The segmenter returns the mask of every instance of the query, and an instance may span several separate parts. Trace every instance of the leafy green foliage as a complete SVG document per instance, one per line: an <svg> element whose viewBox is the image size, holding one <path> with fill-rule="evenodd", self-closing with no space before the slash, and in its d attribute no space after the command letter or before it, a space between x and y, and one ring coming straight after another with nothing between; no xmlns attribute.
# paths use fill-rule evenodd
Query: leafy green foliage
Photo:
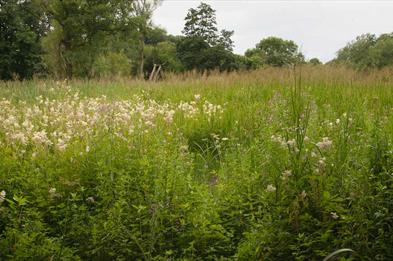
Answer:
<svg viewBox="0 0 393 261"><path fill-rule="evenodd" d="M392 51L393 41L393 34L383 34L378 37L373 34L364 34L359 36L345 47L339 50L337 57L333 62L339 63L343 63L351 66L357 69L361 70L371 68L381 68L393 64L393 55Z"/></svg>
<svg viewBox="0 0 393 261"><path fill-rule="evenodd" d="M145 72L151 72L155 64L162 65L166 72L178 72L183 71L183 65L177 56L176 44L168 41L164 41L154 45L146 46L145 54L146 58L145 65Z"/></svg>
<svg viewBox="0 0 393 261"><path fill-rule="evenodd" d="M70 86L49 81L3 84L0 95L10 101L1 101L0 124L0 260L22 260L27 259L104 260L322 260L338 249L351 249L355 252L337 252L343 260L392 260L393 165L392 142L392 82L379 82L382 75L355 73L356 77L343 77L339 69L321 77L323 68L304 68L301 85L293 86L293 78L285 69L269 68L256 72L227 74L206 79L191 79L139 85L132 81L69 81ZM53 144L42 146L33 142L43 135L29 133L29 118L17 113L25 106L33 108L25 113L55 113L45 122L46 117L35 118L33 126L44 126ZM58 144L59 134L53 135L55 126L65 117L72 121L79 118L78 125L65 129L76 132L75 140L65 148ZM171 122L159 117L149 129L145 121L136 117L142 110L147 120L157 104L166 105L157 110L158 115L175 109ZM124 121L128 132L130 125L127 119L137 123L133 132L126 134L117 132L116 127ZM35 134L22 145L21 130L27 135ZM106 107L94 108L106 94ZM134 102L141 102L131 114L127 109L134 106ZM62 104L56 112L49 104ZM221 108L223 113L207 115ZM96 122L100 123L100 128L90 128ZM74 113L63 113L71 107ZM87 107L80 105L85 98ZM195 109L206 113L195 114ZM89 135L82 134L91 130Z"/></svg>
<svg viewBox="0 0 393 261"><path fill-rule="evenodd" d="M195 69L199 71L212 70L217 69L223 71L229 71L237 68L236 58L231 52L226 50L220 46L210 47L206 41L201 38L189 37L185 37L178 41L177 46L177 54L180 60L184 66L187 70L191 70Z"/></svg>
<svg viewBox="0 0 393 261"><path fill-rule="evenodd" d="M93 65L91 74L94 76L104 77L113 76L126 76L130 75L131 68L132 64L129 58L123 53L112 52L107 54L101 54L96 60Z"/></svg>
<svg viewBox="0 0 393 261"><path fill-rule="evenodd" d="M73 76L89 76L92 72L92 66L103 50L108 47L110 40L118 40L117 34L128 35L136 28L132 24L135 18L129 15L130 10L132 10L131 4L124 1L59 1L50 1L45 7L51 19L53 28L49 34L44 46L50 52L52 61L48 61L53 65L58 64L57 69L57 74L70 78Z"/></svg>
<svg viewBox="0 0 393 261"><path fill-rule="evenodd" d="M187 70L209 71L212 70L228 71L236 69L239 67L235 56L232 52L233 48L233 42L231 38L234 32L232 31L222 30L218 33L215 11L211 6L205 3L201 3L196 9L191 8L188 13L185 19L185 25L183 31L186 36L177 41L177 53L179 58L182 62Z"/></svg>
<svg viewBox="0 0 393 261"><path fill-rule="evenodd" d="M323 63L317 58L313 58L309 60L308 63L312 65L320 65Z"/></svg>
<svg viewBox="0 0 393 261"><path fill-rule="evenodd" d="M44 72L41 56L42 52L40 43L40 39L45 35L48 29L48 23L47 18L39 4L39 1L28 1L6 0L0 0L0 79L5 80L16 78L23 79L30 78L35 74Z"/></svg>
<svg viewBox="0 0 393 261"><path fill-rule="evenodd" d="M196 9L192 8L188 11L187 15L185 18L185 24L183 32L186 37L196 38L200 38L211 46L217 45L218 37L218 32L215 11L211 6L205 3L201 3Z"/></svg>
<svg viewBox="0 0 393 261"><path fill-rule="evenodd" d="M201 3L197 8L191 8L185 17L184 36L169 36L165 30L154 25L152 21L153 11L161 4L160 0L149 1L145 0L128 1L122 0L109 1L83 0L52 1L40 0L18 1L14 0L8 1L1 2L1 39L0 44L1 78L6 80L30 78L36 75L63 79L126 76L136 76L141 79L148 79L155 65L161 66L160 72L163 77L166 72L179 73L195 70L199 72L246 70L256 69L265 65L281 66L286 64L303 63L305 58L298 51L295 43L272 37L261 42L256 48L248 50L245 56L233 54L234 43L232 39L234 31L217 29L216 12L209 4ZM382 40L378 51L373 52L374 57L382 57L378 67L389 63L390 51L390 39Z"/></svg>
<svg viewBox="0 0 393 261"><path fill-rule="evenodd" d="M293 41L289 40L284 40L280 38L276 37L269 37L262 40L257 44L255 48L247 50L245 55L255 61L257 65L261 64L265 64L273 66L281 66L300 63L304 62L304 56L299 52L298 47Z"/></svg>
<svg viewBox="0 0 393 261"><path fill-rule="evenodd" d="M355 41L351 42L345 47L339 50L336 61L341 62L347 63L352 65L359 69L363 69L369 67L373 65L373 60L369 52L371 47L374 46L377 40L375 35L369 34L363 34L365 35L358 36Z"/></svg>

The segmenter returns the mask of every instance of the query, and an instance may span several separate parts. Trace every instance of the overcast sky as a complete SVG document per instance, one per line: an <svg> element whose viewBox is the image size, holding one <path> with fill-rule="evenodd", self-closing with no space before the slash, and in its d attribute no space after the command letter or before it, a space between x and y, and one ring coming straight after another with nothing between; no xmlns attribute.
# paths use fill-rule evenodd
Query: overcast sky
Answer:
<svg viewBox="0 0 393 261"><path fill-rule="evenodd" d="M317 57L325 62L335 57L336 51L360 34L369 32L377 34L393 32L393 0L377 1L348 1L332 0L320 1L316 0L302 1L289 0L285 1L245 0L215 0L203 2L209 3L216 11L218 29L234 30L235 53L244 54L245 50L252 47L263 38L270 36L276 36L295 41L307 58ZM164 28L171 34L181 34L184 24L184 18L189 8L196 8L201 1L187 0L164 0L162 4L155 12L153 18L154 23Z"/></svg>

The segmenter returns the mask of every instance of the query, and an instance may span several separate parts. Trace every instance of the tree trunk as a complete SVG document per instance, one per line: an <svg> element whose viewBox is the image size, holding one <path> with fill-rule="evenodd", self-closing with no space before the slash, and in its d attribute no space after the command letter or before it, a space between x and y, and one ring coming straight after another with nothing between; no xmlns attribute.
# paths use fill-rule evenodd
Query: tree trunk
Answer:
<svg viewBox="0 0 393 261"><path fill-rule="evenodd" d="M72 77L72 64L70 60L67 56L67 55L71 48L68 40L62 40L60 46L59 51L60 57L58 57L62 60L64 67L64 76L69 79L73 78Z"/></svg>
<svg viewBox="0 0 393 261"><path fill-rule="evenodd" d="M140 39L140 62L139 75L141 79L144 79L144 40L145 36L144 38L144 33L141 32Z"/></svg>

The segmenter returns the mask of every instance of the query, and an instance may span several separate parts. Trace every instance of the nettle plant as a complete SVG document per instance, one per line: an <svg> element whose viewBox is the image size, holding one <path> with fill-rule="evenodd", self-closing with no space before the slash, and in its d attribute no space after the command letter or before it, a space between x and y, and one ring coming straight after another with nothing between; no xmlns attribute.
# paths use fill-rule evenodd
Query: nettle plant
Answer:
<svg viewBox="0 0 393 261"><path fill-rule="evenodd" d="M241 242L238 249L238 257L243 260L292 258L299 260L305 260L309 258L322 258L327 256L335 250L346 247L354 247L353 242L348 241L346 237L354 218L361 218L351 216L359 210L353 198L353 193L359 189L355 181L359 176L352 176L351 168L359 166L351 166L351 146L354 138L362 138L351 131L354 127L354 120L346 111L333 120L320 120L318 110L321 110L311 99L310 95L298 85L294 85L286 98L279 94L274 95L270 103L274 109L272 114L274 125L269 128L273 131L269 142L264 142L263 146L268 147L267 168L268 175L262 175L261 180L265 189L262 197L265 201L263 213L252 228L246 234L246 239Z"/></svg>

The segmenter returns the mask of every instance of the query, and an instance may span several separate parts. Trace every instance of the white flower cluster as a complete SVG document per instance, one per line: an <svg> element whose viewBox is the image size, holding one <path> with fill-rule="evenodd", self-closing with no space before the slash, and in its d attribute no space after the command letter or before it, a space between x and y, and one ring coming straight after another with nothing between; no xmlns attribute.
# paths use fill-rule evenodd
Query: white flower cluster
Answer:
<svg viewBox="0 0 393 261"><path fill-rule="evenodd" d="M276 191L276 187L270 184L269 184L266 189L267 192L275 192Z"/></svg>
<svg viewBox="0 0 393 261"><path fill-rule="evenodd" d="M271 138L272 141L278 143L281 147L286 148L287 146L287 142L282 136L278 135L272 135Z"/></svg>
<svg viewBox="0 0 393 261"><path fill-rule="evenodd" d="M218 115L223 113L223 109L221 105L217 105L213 104L208 101L205 100L202 107L198 105L200 98L201 100L200 95L196 95L194 96L195 100L194 101L186 102L181 101L179 105L177 107L179 110L183 112L186 118L194 118L198 115L203 114L209 117L215 115L219 114Z"/></svg>
<svg viewBox="0 0 393 261"><path fill-rule="evenodd" d="M328 137L324 137L321 142L316 143L316 145L319 149L323 150L325 149L329 149L332 145L333 143Z"/></svg>
<svg viewBox="0 0 393 261"><path fill-rule="evenodd" d="M148 100L135 96L130 100L111 101L104 96L97 98L80 98L77 92L76 94L68 94L64 100L50 100L41 96L36 97L36 103L30 104L23 102L13 103L7 99L0 100L0 144L21 147L32 145L39 147L53 147L60 151L64 151L75 141L83 141L87 142L92 138L103 132L112 132L119 138L126 139L136 132L147 133L149 129L174 124L174 119L178 113L191 119L198 115L205 115L209 119L223 113L222 106L212 104L207 101L199 101L201 95L196 95L195 100L190 102L180 102L180 104L174 104L167 102L159 103L152 99Z"/></svg>
<svg viewBox="0 0 393 261"><path fill-rule="evenodd" d="M283 171L281 179L285 181L289 179L289 177L293 176L292 175L292 171L290 170L287 170Z"/></svg>

